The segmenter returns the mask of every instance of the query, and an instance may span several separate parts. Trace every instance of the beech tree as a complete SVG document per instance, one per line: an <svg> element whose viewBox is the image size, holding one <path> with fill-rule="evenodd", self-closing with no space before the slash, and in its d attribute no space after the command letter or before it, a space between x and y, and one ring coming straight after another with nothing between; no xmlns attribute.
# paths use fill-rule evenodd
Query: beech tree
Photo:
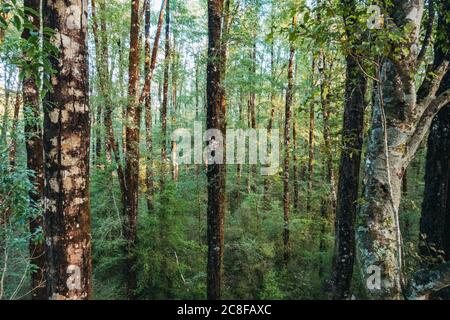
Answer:
<svg viewBox="0 0 450 320"><path fill-rule="evenodd" d="M370 298L386 299L419 298L442 286L442 282L448 274L448 267L440 266L438 272L422 271L413 276L408 285L404 275L402 237L399 222L399 209L401 198L402 181L404 174L429 130L434 117L450 100L450 89L438 92L443 78L448 71L449 55L441 50L443 43L437 45L434 61L427 69L426 76L418 90L415 79L418 71L419 38L424 10L424 1L414 1L400 0L395 2L395 6L383 6L385 17L385 30L392 34L403 34L399 39L392 37L387 40L387 53L381 57L374 87L374 102L364 176L364 202L358 212L357 244L361 273L365 281L373 268L379 268L381 277L381 288L374 286L367 287L367 293ZM447 36L444 43L448 42Z"/></svg>
<svg viewBox="0 0 450 320"><path fill-rule="evenodd" d="M226 67L225 62L226 52L224 48L222 17L224 5L224 0L208 0L208 50L207 73L207 119L206 124L208 129L215 129L220 131L225 139L226 135L226 102L225 89L223 84L224 72ZM208 251L207 274L207 295L208 299L216 300L221 298L223 254L224 242L225 194L225 180L226 168L223 163L207 163L208 202L207 209L207 225ZM218 150L212 146L214 139L213 136L209 142L214 153L225 150ZM225 142L222 148L225 149Z"/></svg>
<svg viewBox="0 0 450 320"><path fill-rule="evenodd" d="M90 134L89 91L86 37L88 11L87 0L75 0L68 2L50 0L44 2L44 27L55 30L54 43L59 50L59 55L52 58L52 62L55 73L50 76L53 88L44 98L44 126L43 141L45 157L45 229L47 262L48 266L47 275L48 298L53 299L90 299L92 295L92 277L89 178L89 154Z"/></svg>

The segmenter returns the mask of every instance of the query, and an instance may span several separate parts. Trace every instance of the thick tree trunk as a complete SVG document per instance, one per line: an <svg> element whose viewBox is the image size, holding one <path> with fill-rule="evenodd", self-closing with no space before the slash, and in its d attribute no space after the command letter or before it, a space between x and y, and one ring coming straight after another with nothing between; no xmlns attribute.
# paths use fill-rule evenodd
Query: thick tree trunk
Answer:
<svg viewBox="0 0 450 320"><path fill-rule="evenodd" d="M364 120L365 106L364 99L367 81L359 68L358 63L353 55L348 55L346 59L347 70L346 75L344 116L342 138L343 143L339 169L339 177L337 193L336 215L335 220L335 247L333 263L332 288L332 297L335 299L346 299L350 297L350 289L355 258L355 223L357 208L357 200L359 196L359 182L361 163L361 158L363 143Z"/></svg>
<svg viewBox="0 0 450 320"><path fill-rule="evenodd" d="M137 222L138 208L139 186L140 126L141 113L138 98L140 50L139 38L140 24L140 18L139 13L140 9L139 0L131 0L131 7L130 47L129 56L129 72L128 95L128 103L126 113L126 138L125 145L126 149L125 158L125 177L126 191L123 195L124 201L124 219L123 232L126 242L126 247L125 252L127 256L127 262L125 268L127 297L131 299L135 298L136 280L136 273L135 266L136 260L135 251L137 236Z"/></svg>
<svg viewBox="0 0 450 320"><path fill-rule="evenodd" d="M389 12L397 26L408 26L408 32L404 35L410 40L404 42L401 49L409 54L400 57L392 56L384 58L380 63L381 68L377 73L378 82L374 91L375 98L369 144L367 154L364 183L364 203L359 210L357 236L358 255L362 274L365 281L369 281L371 276L370 272L379 271L380 279L379 285L366 287L369 298L382 299L402 299L406 293L413 298L419 293L410 293L403 289L406 284L403 278L402 241L399 223L399 206L401 198L402 181L405 171L413 158L430 127L434 117L450 100L450 89L438 94L441 81L448 69L449 57L438 45L435 51L435 60L428 70L425 79L416 95L416 89L414 75L417 62L417 44L424 7L423 1L411 2L404 0Z"/></svg>
<svg viewBox="0 0 450 320"><path fill-rule="evenodd" d="M421 255L427 260L423 265L432 265L443 260L450 261L450 105L446 105L439 113L433 122L428 140L428 146L426 164L424 199L422 205L422 214L420 224L420 232L421 240L419 246ZM447 90L450 86L450 75L448 72L441 86L441 91Z"/></svg>
<svg viewBox="0 0 450 320"><path fill-rule="evenodd" d="M224 47L223 40L222 17L224 5L224 0L208 0L208 51L207 74L207 129L213 129L220 130L225 142L226 130L226 108L225 89L223 83L224 72L226 67L225 62L226 53ZM211 300L220 299L221 295L224 236L225 196L226 192L225 188L226 168L224 164L214 163L208 163L207 168L208 195L207 216L208 261L207 266L207 297Z"/></svg>
<svg viewBox="0 0 450 320"><path fill-rule="evenodd" d="M52 299L89 299L92 295L91 238L90 228L89 163L90 119L89 114L87 44L86 45L88 8L86 0L74 0L66 2L48 0L44 4L45 21L43 26L56 30L55 44L60 50L59 58L52 58L53 67L57 72L50 78L54 88L45 96L44 113L45 190L45 230L48 271L47 275L48 297Z"/></svg>
<svg viewBox="0 0 450 320"><path fill-rule="evenodd" d="M35 77L25 77L23 81L23 99L25 126L25 138L27 157L27 168L34 173L31 180L34 187L29 196L31 200L38 208L42 208L43 204L44 180L44 168L43 163L44 161L40 109L40 94ZM45 300L47 297L47 291L45 283L45 245L36 241L36 239L31 239L29 245L31 263L35 265L37 269L31 276L32 300ZM34 233L38 230L44 228L40 209L39 215L30 220L30 232ZM40 14L41 10L40 0L24 0L24 6L31 9ZM40 32L40 16L30 13L28 19L32 24L35 32ZM30 38L30 29L26 28L22 34L22 38L26 40Z"/></svg>

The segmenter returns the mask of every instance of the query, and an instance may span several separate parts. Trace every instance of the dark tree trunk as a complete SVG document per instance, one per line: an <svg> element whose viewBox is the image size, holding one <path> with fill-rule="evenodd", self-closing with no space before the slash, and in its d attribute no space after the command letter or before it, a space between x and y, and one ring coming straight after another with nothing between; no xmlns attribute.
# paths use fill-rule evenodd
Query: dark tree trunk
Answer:
<svg viewBox="0 0 450 320"><path fill-rule="evenodd" d="M270 115L268 124L267 128L268 130L269 140L271 140L273 126L275 114L275 92L274 88L275 72L275 66L274 41L272 38L271 45L270 57L271 77L271 81L270 104L271 106L270 111ZM270 210L270 180L268 176L264 180L264 206L265 210ZM271 27L272 34L274 30L274 16L273 12L274 8L273 7L274 5L272 0Z"/></svg>
<svg viewBox="0 0 450 320"><path fill-rule="evenodd" d="M52 64L56 72L51 78L54 89L46 94L44 106L45 199L45 230L48 270L47 275L48 297L52 299L89 299L92 295L91 239L90 222L89 173L89 151L90 133L88 69L87 50L87 26L88 8L86 0L75 0L70 3L50 0L44 2L45 21L43 26L56 30L56 43L60 53L58 58L52 58Z"/></svg>
<svg viewBox="0 0 450 320"><path fill-rule="evenodd" d="M421 242L420 247L420 252L423 256L434 257L434 258L441 257L446 260L450 260L450 155L450 109L447 105L438 115L433 123L428 142L428 147L426 167L424 200L422 206L422 215L420 223Z"/></svg>
<svg viewBox="0 0 450 320"><path fill-rule="evenodd" d="M31 179L34 188L30 194L30 199L37 207L42 209L43 205L44 179L44 161L40 112L40 94L35 77L25 77L23 81L23 99L25 126L25 138L27 157L27 168L34 173ZM31 263L37 267L36 272L32 273L31 278L32 298L34 300L43 300L47 299L47 290L45 284L45 247L43 243L39 243L35 239L31 239L29 245ZM41 210L39 210L39 215L30 221L30 231L33 235L37 230L43 229L43 220L41 214ZM40 4L40 0L24 0L24 6L32 9L40 14L41 10ZM32 24L35 32L40 32L40 16L30 13L28 19ZM30 38L30 29L26 28L22 34L22 38L26 40Z"/></svg>
<svg viewBox="0 0 450 320"><path fill-rule="evenodd" d="M345 95L344 113L342 137L343 144L339 168L339 178L338 182L335 224L335 248L333 262L332 287L332 299L346 299L350 297L350 289L355 258L355 223L359 185L363 139L365 104L364 99L367 86L367 82L357 60L354 52L361 42L357 40L351 44L351 49L346 58L346 68ZM346 29L347 36L351 36L352 28L355 23L351 15L355 8L354 0L343 0Z"/></svg>
<svg viewBox="0 0 450 320"><path fill-rule="evenodd" d="M309 116L309 124L308 147L308 165L307 190L306 209L307 213L311 213L312 203L312 194L314 174L315 150L315 106L314 101L310 101ZM312 57L313 60L312 65L312 83L314 83L314 76L316 69L315 57Z"/></svg>
<svg viewBox="0 0 450 320"><path fill-rule="evenodd" d="M165 56L164 60L163 83L163 92L161 112L161 153L161 175L160 179L161 183L161 192L164 188L165 176L167 172L166 168L167 164L167 116L168 102L169 78L170 52L170 1L168 0L167 5L165 27Z"/></svg>
<svg viewBox="0 0 450 320"><path fill-rule="evenodd" d="M207 266L207 297L211 300L221 299L222 272L224 241L225 191L226 168L224 164L212 163L208 163L207 168L208 195L207 218L208 259ZM224 0L208 0L208 51L207 74L207 128L220 130L225 140L226 130L226 110L225 89L223 83L226 53L224 47L223 40L222 17L224 5Z"/></svg>
<svg viewBox="0 0 450 320"><path fill-rule="evenodd" d="M422 205L422 214L420 222L420 229L421 239L419 247L421 255L430 260L434 260L425 264L436 264L437 260L450 261L450 105L446 105L439 113L434 120L429 134L426 164L424 199ZM441 86L441 92L450 88L450 75L448 72Z"/></svg>
<svg viewBox="0 0 450 320"><path fill-rule="evenodd" d="M294 76L294 67L295 47L291 42L288 67L288 85L286 93L285 114L285 127L284 131L285 147L285 153L283 177L284 194L283 199L284 221L283 239L284 247L284 262L287 266L290 256L290 234L289 230L290 226L290 199L289 180L291 145L291 120L292 106L294 91L293 84ZM295 15L292 20L292 28L291 33L296 31L297 18Z"/></svg>
<svg viewBox="0 0 450 320"><path fill-rule="evenodd" d="M152 125L152 106L151 93L145 99L145 115L146 137L147 156L146 171L146 178L147 190L146 194L147 200L147 209L149 213L152 212L154 207L153 202L154 185L153 180L153 148ZM145 0L145 50L145 67L146 81L150 81L147 76L150 71L151 65L150 21L151 10L150 5L150 0ZM151 83L148 83L149 91L151 91Z"/></svg>

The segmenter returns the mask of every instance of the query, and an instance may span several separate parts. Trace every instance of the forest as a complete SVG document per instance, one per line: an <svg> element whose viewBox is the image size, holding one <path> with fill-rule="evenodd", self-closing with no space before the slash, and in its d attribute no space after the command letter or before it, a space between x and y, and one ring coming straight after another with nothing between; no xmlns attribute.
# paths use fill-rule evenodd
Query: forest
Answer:
<svg viewBox="0 0 450 320"><path fill-rule="evenodd" d="M0 300L450 300L450 0L0 0Z"/></svg>

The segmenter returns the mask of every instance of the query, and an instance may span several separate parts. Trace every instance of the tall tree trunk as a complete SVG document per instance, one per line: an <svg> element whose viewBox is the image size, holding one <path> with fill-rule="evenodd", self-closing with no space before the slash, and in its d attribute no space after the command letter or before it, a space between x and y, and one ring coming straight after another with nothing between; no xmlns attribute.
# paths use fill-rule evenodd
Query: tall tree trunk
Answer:
<svg viewBox="0 0 450 320"><path fill-rule="evenodd" d="M146 137L147 156L146 173L146 178L147 190L146 194L147 200L147 208L148 212L152 212L154 208L153 199L154 188L153 177L153 146L152 123L152 106L151 93L145 100L145 115ZM150 23L151 9L150 4L150 0L145 0L145 50L145 69L146 79L148 78L147 76L150 71L151 63ZM151 90L151 83L148 84L150 92Z"/></svg>
<svg viewBox="0 0 450 320"><path fill-rule="evenodd" d="M398 27L405 27L405 38L409 40L402 42L396 50L408 53L399 57L394 54L383 57L377 75L378 82L374 91L375 99L365 172L364 204L358 212L357 245L361 271L364 278L369 277L370 270L380 270L380 286L367 286L368 298L385 299L420 298L426 296L426 292L441 285L448 275L445 264L439 272L441 282L433 278L434 271L430 270L415 274L407 288L403 273L402 238L399 225L399 206L401 198L401 186L404 173L415 156L420 145L429 130L434 117L450 100L450 90L437 94L442 79L448 69L449 57L442 45L448 46L448 36L439 40L445 43L437 44L434 63L428 68L425 79L417 92L415 78L418 50L418 38L424 7L423 1L412 2L403 0L397 6L388 8L387 12ZM444 30L448 35L450 30L448 23ZM448 19L441 19L441 24L445 24ZM427 271L428 279L424 279Z"/></svg>
<svg viewBox="0 0 450 320"><path fill-rule="evenodd" d="M420 222L420 235L421 237L419 245L421 255L427 260L425 264L432 265L442 260L446 261L450 261L450 105L446 105L439 113L433 122L428 140L428 144L426 162L425 185L424 197L422 205L422 214ZM446 90L450 87L450 74L448 73L441 87L441 91Z"/></svg>
<svg viewBox="0 0 450 320"><path fill-rule="evenodd" d="M250 57L251 61L250 72L251 78L254 78L251 81L250 90L248 98L248 106L249 128L256 130L256 95L255 91L256 75L256 35L254 32L253 37L252 49ZM250 163L248 167L247 186L247 193L253 192L254 194L256 191L256 165ZM257 28L255 25L255 29Z"/></svg>
<svg viewBox="0 0 450 320"><path fill-rule="evenodd" d="M69 3L50 0L44 2L43 11L45 15L44 27L56 30L56 39L55 44L60 50L59 58L51 57L53 67L56 72L51 78L54 89L46 94L44 106L45 199L45 230L48 271L47 275L48 297L52 299L88 299L92 297L91 236L90 225L89 166L90 125L88 89L87 30L88 7L86 0L74 0Z"/></svg>
<svg viewBox="0 0 450 320"><path fill-rule="evenodd" d="M29 196L32 202L40 209L38 215L30 220L30 231L33 235L39 230L43 229L43 220L41 214L43 206L44 178L44 160L40 108L40 97L39 90L36 79L32 76L25 77L22 84L25 127L25 140L27 156L27 169L33 172L31 179L33 186L33 190ZM43 243L39 242L32 238L29 244L31 263L36 266L36 271L31 274L31 287L33 291L31 295L33 300L45 300L47 297L47 291L45 283L45 247ZM33 31L26 27L22 34L22 38L26 40L31 37L31 31L40 32L40 23L41 5L40 0L24 0L24 6L32 9L39 14L28 13L27 19L33 24Z"/></svg>
<svg viewBox="0 0 450 320"><path fill-rule="evenodd" d="M178 76L178 69L179 57L177 52L176 39L176 35L174 31L173 36L173 44L172 67L172 115L171 120L172 126L176 126L177 102L177 98ZM171 141L172 155L172 180L177 182L179 173L179 167L177 157L178 152L177 149L177 141Z"/></svg>
<svg viewBox="0 0 450 320"><path fill-rule="evenodd" d="M299 162L299 158L298 137L298 115L299 111L296 107L293 113L292 129L293 151L293 195L293 205L295 214L300 214L300 179ZM296 62L295 65L294 78L294 82L296 82L298 78L298 62ZM293 97L293 105L295 100Z"/></svg>
<svg viewBox="0 0 450 320"><path fill-rule="evenodd" d="M331 116L329 95L330 89L330 80L327 74L332 74L333 70L331 65L329 66L330 70L327 70L326 59L323 53L322 58L323 73L320 87L321 93L322 118L323 122L323 132L325 160L326 176L327 182L330 186L330 191L325 202L326 211L328 216L330 211L334 211L336 207L335 175L333 161L332 138L330 124L330 116Z"/></svg>
<svg viewBox="0 0 450 320"><path fill-rule="evenodd" d="M17 146L17 140L18 136L17 134L18 130L19 118L20 108L22 104L21 91L22 91L20 87L18 87L15 97L14 109L13 110L13 115L11 131L11 140L9 148L9 158L10 166L13 171L16 166Z"/></svg>
<svg viewBox="0 0 450 320"><path fill-rule="evenodd" d="M108 61L109 57L108 41L106 21L106 7L105 0L99 0L100 16L100 31L98 24L97 9L95 0L91 0L91 10L93 22L93 31L96 59L96 66L99 79L99 88L104 104L103 120L106 131L106 139L105 148L107 161L111 161L113 156L117 166L117 173L121 192L123 195L126 191L124 172L119 152L119 147L115 138L112 120L113 107L113 103L111 99L110 86L110 74Z"/></svg>
<svg viewBox="0 0 450 320"><path fill-rule="evenodd" d="M291 120L292 106L294 91L294 68L295 48L293 43L291 41L288 68L288 85L286 93L285 114L285 126L284 130L285 148L285 153L283 177L284 193L283 199L284 221L283 239L284 247L284 261L287 266L291 253L290 244L290 234L289 230L290 226L290 201L289 178L291 146ZM297 22L297 18L295 15L292 19L292 33L296 32Z"/></svg>
<svg viewBox="0 0 450 320"><path fill-rule="evenodd" d="M140 27L140 5L139 0L131 0L131 7L130 45L129 58L129 72L128 95L128 103L126 111L126 138L125 145L126 149L125 158L125 177L126 191L123 195L124 201L124 219L123 232L126 242L126 247L125 252L127 256L127 262L125 268L127 297L132 300L135 296L136 282L136 272L135 268L136 258L135 252L137 236L137 222L138 208L139 186L139 163L140 151L139 147L140 139L140 123L141 113L138 98L140 51L139 35Z"/></svg>
<svg viewBox="0 0 450 320"><path fill-rule="evenodd" d="M168 98L169 82L169 70L171 53L170 52L170 1L168 0L166 14L165 37L165 56L164 60L163 83L163 92L161 112L161 153L161 175L160 179L161 187L161 191L165 190L164 189L165 177L167 170L166 171L167 161L167 122L168 104L169 96Z"/></svg>
<svg viewBox="0 0 450 320"><path fill-rule="evenodd" d="M271 79L270 106L271 104L268 126L267 126L269 138L268 140L271 141L271 138L274 121L275 113L275 92L274 88L275 74L275 63L274 40L272 38L271 43L270 57ZM266 210L270 210L270 194L269 196L270 188L270 181L269 177L265 177L264 182L264 207ZM273 34L274 28L274 12L273 14L274 7L273 0L271 6L271 31Z"/></svg>
<svg viewBox="0 0 450 320"><path fill-rule="evenodd" d="M307 190L307 207L306 209L309 214L311 212L312 204L312 194L314 174L315 150L315 106L314 101L310 101L309 118L309 127L308 150L309 150L308 157L308 167ZM313 66L313 74L315 68Z"/></svg>
<svg viewBox="0 0 450 320"><path fill-rule="evenodd" d="M364 130L365 96L367 85L367 81L360 67L355 52L361 43L360 37L349 43L350 50L346 57L345 99L342 138L342 148L340 161L335 218L335 245L333 261L333 270L331 283L332 287L332 299L346 299L350 297L350 290L355 258L355 223L359 185ZM356 7L354 0L342 0L346 33L350 41L352 37L352 29L355 23L352 13Z"/></svg>
<svg viewBox="0 0 450 320"><path fill-rule="evenodd" d="M208 250L207 275L207 297L211 300L216 300L221 298L222 273L223 260L224 238L225 197L226 191L225 187L226 169L224 164L208 162L207 167L208 199L207 212L207 228ZM213 129L220 130L225 141L226 131L226 106L225 89L223 83L224 73L226 69L225 60L226 56L226 52L223 41L222 17L224 5L224 0L208 0L208 50L207 73L207 129ZM223 154L225 154L225 142L223 148Z"/></svg>

